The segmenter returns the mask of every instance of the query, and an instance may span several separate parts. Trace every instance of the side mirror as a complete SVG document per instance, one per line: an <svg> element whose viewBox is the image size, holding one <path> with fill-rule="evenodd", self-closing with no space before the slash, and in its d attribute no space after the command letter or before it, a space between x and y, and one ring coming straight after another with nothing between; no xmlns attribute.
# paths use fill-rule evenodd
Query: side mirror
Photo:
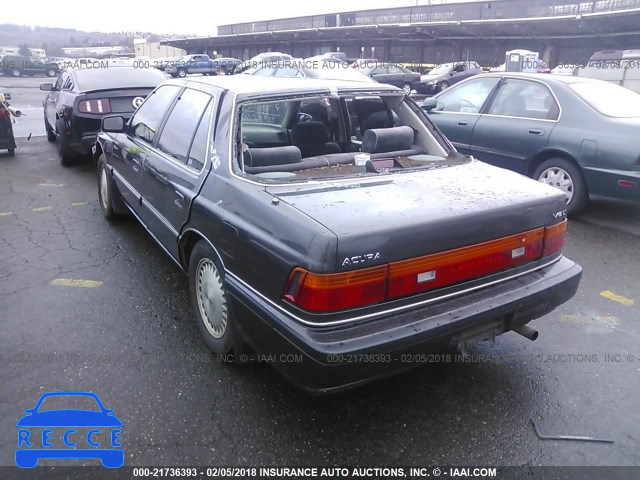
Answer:
<svg viewBox="0 0 640 480"><path fill-rule="evenodd" d="M11 100L11 94L7 93L5 93L4 96L5 100Z"/></svg>
<svg viewBox="0 0 640 480"><path fill-rule="evenodd" d="M45 84L40 84L40 85L39 89L42 91L52 91L54 86L52 83L43 83Z"/></svg>
<svg viewBox="0 0 640 480"><path fill-rule="evenodd" d="M123 133L125 130L125 120L123 116L117 115L111 115L103 117L102 122L102 131L110 133Z"/></svg>
<svg viewBox="0 0 640 480"><path fill-rule="evenodd" d="M449 76L452 77L454 76L454 72L450 72Z"/></svg>
<svg viewBox="0 0 640 480"><path fill-rule="evenodd" d="M429 112L434 109L437 105L437 101L436 99L432 97L428 97L422 102L421 107L425 111Z"/></svg>

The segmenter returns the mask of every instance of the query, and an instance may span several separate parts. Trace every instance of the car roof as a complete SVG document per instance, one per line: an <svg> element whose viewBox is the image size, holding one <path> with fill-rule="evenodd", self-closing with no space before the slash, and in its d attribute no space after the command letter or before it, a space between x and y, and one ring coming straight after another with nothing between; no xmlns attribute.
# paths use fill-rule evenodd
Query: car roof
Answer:
<svg viewBox="0 0 640 480"><path fill-rule="evenodd" d="M263 94L281 92L289 92L293 95L308 92L315 92L325 90L352 90L402 92L399 88L384 84L375 84L350 81L306 78L266 77L258 77L251 75L230 75L228 76L202 77L193 77L186 79L168 81L174 84L195 84L208 85L228 90L238 95Z"/></svg>
<svg viewBox="0 0 640 480"><path fill-rule="evenodd" d="M603 81L601 80L583 77L569 76L559 76L543 73L532 73L510 72L490 72L469 77L473 79L481 77L507 77L529 79L541 81L548 83L562 83L566 84L573 83L598 83Z"/></svg>
<svg viewBox="0 0 640 480"><path fill-rule="evenodd" d="M94 69L92 68L71 68L76 80L76 85L80 91L101 90L123 88L142 88L147 87L154 88L160 83L166 79L165 75L157 69L141 69L123 65L121 66L111 65L107 68Z"/></svg>

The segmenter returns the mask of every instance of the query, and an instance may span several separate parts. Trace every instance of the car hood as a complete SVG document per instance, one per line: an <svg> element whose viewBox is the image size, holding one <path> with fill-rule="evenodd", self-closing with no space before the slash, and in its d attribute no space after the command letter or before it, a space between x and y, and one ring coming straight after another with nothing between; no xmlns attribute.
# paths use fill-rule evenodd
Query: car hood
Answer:
<svg viewBox="0 0 640 480"><path fill-rule="evenodd" d="M556 222L566 207L565 196L558 190L515 173L476 161L464 164L425 171L417 171L357 180L351 182L291 187L281 186L266 188L270 193L317 221L335 234L339 242L335 269L343 269L343 258L379 253L379 260L366 264L370 266L443 251L523 232Z"/></svg>
<svg viewBox="0 0 640 480"><path fill-rule="evenodd" d="M17 423L16 426L21 427L118 427L124 425L116 416L94 411L84 410L52 410L23 416Z"/></svg>

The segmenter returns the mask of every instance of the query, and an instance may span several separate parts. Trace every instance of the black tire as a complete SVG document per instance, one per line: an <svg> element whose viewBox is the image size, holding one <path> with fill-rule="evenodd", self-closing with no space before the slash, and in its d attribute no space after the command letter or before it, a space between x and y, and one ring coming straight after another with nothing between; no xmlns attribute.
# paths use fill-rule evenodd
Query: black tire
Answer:
<svg viewBox="0 0 640 480"><path fill-rule="evenodd" d="M11 148L12 149L8 149L8 154L10 155L14 155L15 153L15 149Z"/></svg>
<svg viewBox="0 0 640 480"><path fill-rule="evenodd" d="M412 91L413 87L410 82L405 82L402 88L406 96L410 95Z"/></svg>
<svg viewBox="0 0 640 480"><path fill-rule="evenodd" d="M45 114L44 118L45 132L46 130L47 140L51 143L55 143L57 139L57 137L55 133L49 124Z"/></svg>
<svg viewBox="0 0 640 480"><path fill-rule="evenodd" d="M48 69L46 73L48 77L55 77L57 75L57 71L54 69Z"/></svg>
<svg viewBox="0 0 640 480"><path fill-rule="evenodd" d="M438 85L438 91L440 92L447 89L450 86L448 82L446 81L441 81Z"/></svg>
<svg viewBox="0 0 640 480"><path fill-rule="evenodd" d="M191 254L189 264L189 288L191 300L198 326L204 342L211 351L222 355L232 353L237 356L244 350L245 346L236 324L224 283L224 273L220 265L216 254L206 241L201 240L194 247Z"/></svg>
<svg viewBox="0 0 640 480"><path fill-rule="evenodd" d="M571 215L578 212L586 206L589 197L585 181L580 169L576 166L574 162L564 158L557 157L545 161L538 166L533 173L532 178L560 189L567 195L567 214Z"/></svg>
<svg viewBox="0 0 640 480"><path fill-rule="evenodd" d="M119 191L107 169L106 158L102 153L98 159L96 171L97 176L98 196L99 204L104 218L110 221L118 219L128 212L121 195Z"/></svg>
<svg viewBox="0 0 640 480"><path fill-rule="evenodd" d="M68 140L65 136L60 133L62 130L59 120L56 125L56 131L55 131L58 154L60 161L61 165L66 167L74 164L76 159L76 155L70 148Z"/></svg>
<svg viewBox="0 0 640 480"><path fill-rule="evenodd" d="M187 73L186 69L182 68L181 68L177 70L177 75L179 78L183 78L186 77Z"/></svg>

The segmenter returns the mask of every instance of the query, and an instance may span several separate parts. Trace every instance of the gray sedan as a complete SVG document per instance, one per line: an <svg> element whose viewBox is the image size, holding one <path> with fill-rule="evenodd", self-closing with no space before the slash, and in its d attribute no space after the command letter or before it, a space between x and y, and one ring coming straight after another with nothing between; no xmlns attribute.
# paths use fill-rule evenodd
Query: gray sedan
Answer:
<svg viewBox="0 0 640 480"><path fill-rule="evenodd" d="M586 205L590 194L640 201L640 95L622 87L598 80L566 76L513 73L492 73L474 76L423 102L422 107L460 152L491 164L519 172L561 189L566 194L568 213L575 213Z"/></svg>

